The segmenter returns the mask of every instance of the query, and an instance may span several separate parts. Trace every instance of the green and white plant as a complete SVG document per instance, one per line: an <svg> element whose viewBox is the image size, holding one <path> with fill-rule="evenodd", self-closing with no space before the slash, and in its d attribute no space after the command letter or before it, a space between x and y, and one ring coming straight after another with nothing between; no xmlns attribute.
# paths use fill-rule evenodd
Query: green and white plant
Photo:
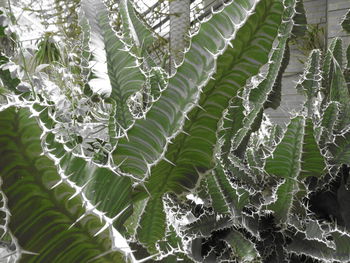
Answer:
<svg viewBox="0 0 350 263"><path fill-rule="evenodd" d="M350 155L350 98L348 84L349 56L344 55L341 39L334 39L325 54L318 50L312 50L296 88L305 95L305 104L302 110L294 115L285 129L269 122L263 110L279 106L282 75L289 60L288 42L300 18L296 0L234 0L224 4L221 10L202 23L198 32L192 36L183 60L171 77L151 58L151 46L156 40L149 27L142 22L130 1L120 0L118 5L120 24L117 32L112 27L114 7L99 0L74 1L77 7L73 30L61 44L45 37L35 52L23 46L18 35L9 29L17 27L10 9L1 9L0 43L11 43L11 49L0 46L0 164L1 186L1 246L3 250L3 260L23 262L190 262L348 262L350 258L350 194L349 187ZM67 2L56 0L57 7Z"/></svg>

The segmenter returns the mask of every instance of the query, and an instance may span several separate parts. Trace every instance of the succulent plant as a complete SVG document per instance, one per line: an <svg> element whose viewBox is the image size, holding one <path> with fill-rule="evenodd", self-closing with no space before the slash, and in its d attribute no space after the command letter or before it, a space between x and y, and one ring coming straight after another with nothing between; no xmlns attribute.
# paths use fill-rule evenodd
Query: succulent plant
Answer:
<svg viewBox="0 0 350 263"><path fill-rule="evenodd" d="M341 39L334 39L325 53L318 49L311 52L296 87L305 97L304 107L293 116L285 128L270 123L264 109L278 107L281 99L282 75L289 61L289 39L305 30L302 4L293 0L235 0L225 3L221 9L201 24L198 32L191 37L190 44L175 72L170 78L151 56L151 47L156 40L150 29L140 21L131 1L119 0L118 32L114 32L110 7L99 0L83 0L74 25L81 28L82 39L67 43L65 48L80 49L81 60L75 61L72 67L65 67L73 57L66 58L63 51L61 63L52 63L50 72L37 70L29 75L11 75L7 67L1 66L0 120L1 230L1 245L9 257L22 262L198 262L348 262L350 258L350 211L349 207L350 131L349 56L345 56ZM9 54L0 49L3 65L16 62L20 70L27 70L19 58L24 51L20 45L17 53ZM17 86L29 81L33 86L25 92ZM3 23L0 29L0 35L7 25Z"/></svg>

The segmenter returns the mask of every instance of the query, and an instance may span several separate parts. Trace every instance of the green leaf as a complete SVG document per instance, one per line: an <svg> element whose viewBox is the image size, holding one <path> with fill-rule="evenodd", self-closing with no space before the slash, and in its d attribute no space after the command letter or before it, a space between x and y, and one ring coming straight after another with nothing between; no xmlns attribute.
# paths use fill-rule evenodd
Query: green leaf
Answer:
<svg viewBox="0 0 350 263"><path fill-rule="evenodd" d="M229 208L229 204L226 201L223 195L222 188L221 190L218 182L214 174L214 170L211 174L206 175L206 180L207 184L208 192L211 198L213 208L217 213L221 213L223 214L228 213L230 212Z"/></svg>
<svg viewBox="0 0 350 263"><path fill-rule="evenodd" d="M220 188L221 192L224 197L226 201L230 206L236 216L239 216L244 206L248 204L249 200L249 193L246 191L242 189L236 189L229 180L227 175L226 175L222 169L218 168L217 167L214 171L214 175L216 179L217 183Z"/></svg>
<svg viewBox="0 0 350 263"><path fill-rule="evenodd" d="M260 67L267 62L270 49L278 31L278 27L281 22L283 7L279 1L268 0L259 2L253 15L249 17L245 25L238 31L235 39L231 42L232 46L219 58L217 71L213 78L205 87L199 101L200 107L192 110L188 116L189 121L185 121L183 129L184 133L178 135L168 148L165 158L150 169L151 175L145 185L151 196L157 196L169 192L181 193L194 187L198 179L198 172L203 172L213 167L213 152L216 141L216 134L217 126L224 110L232 97L236 95L239 90L243 88L248 78L258 73ZM184 84L193 84L195 79L201 75L192 71L200 69L192 65L198 62L193 55L216 53L215 49L224 49L225 43L221 35L227 34L236 21L231 21L228 17L238 19L236 12L242 15L242 21L246 20L246 9L253 7L244 0L241 4L234 2L212 18L208 23L202 24L200 33L193 38L192 45L193 54L189 51L185 57L185 62L179 67L176 75L169 82L169 86L146 116L146 120L136 124L135 129L130 130L128 143L120 141L116 153L117 155L122 147L124 157L130 157L122 164L121 169L127 172L141 176L148 171L150 165L163 151L164 143L170 136L163 133L171 127L178 129L182 126L177 126L175 119L179 121L184 117L185 112L178 112L182 109L178 105L183 105L183 99L191 97L188 91L178 89ZM173 94L173 84L178 84L177 91ZM134 150L137 150L137 155L141 157L135 158ZM146 161L149 165L142 164L142 161ZM167 92L171 92L171 98L169 98ZM229 23L224 28L222 23ZM148 152L142 155L145 148ZM148 222L154 224L156 220ZM208 53L205 48L212 51ZM209 33L212 38L207 38ZM137 132L136 128L142 129ZM204 69L203 73L208 74ZM164 236L163 232L159 237ZM225 32L220 32L225 28ZM222 47L218 48L219 43Z"/></svg>
<svg viewBox="0 0 350 263"><path fill-rule="evenodd" d="M64 183L57 184L61 179L52 160L41 154L42 150L40 139L41 131L35 119L30 117L30 112L26 109L17 110L12 107L0 113L0 156L0 174L3 181L2 188L8 199L8 206L11 216L9 227L16 237L21 248L27 251L39 254L23 254L20 262L46 262L88 262L92 260L96 262L124 262L121 254L117 252L112 252L106 255L101 254L110 250L112 246L108 230L95 237L94 236L103 226L99 218L91 214L87 214L82 205L82 201L79 195L74 198L75 190Z"/></svg>
<svg viewBox="0 0 350 263"><path fill-rule="evenodd" d="M333 70L334 68L333 75L333 76L330 83L330 89L329 100L331 101L335 101L339 102L340 106L339 119L336 129L340 130L340 131L345 128L350 124L350 106L349 102L350 100L350 96L346 81L344 76L340 65L334 61Z"/></svg>
<svg viewBox="0 0 350 263"><path fill-rule="evenodd" d="M282 183L278 185L277 190L275 195L275 199L276 199L273 203L268 205L267 208L273 211L278 223L282 222L283 223L287 221L289 216L290 215L293 203L293 197L298 191L299 190L297 185L299 185L292 179L285 179Z"/></svg>
<svg viewBox="0 0 350 263"><path fill-rule="evenodd" d="M165 158L175 165L173 165L165 160L160 161L156 166L152 167L149 182L146 186L151 193L156 192L164 193L168 191L173 191L176 193L180 193L194 187L198 178L198 172L204 172L209 169L214 167L213 156L214 149L216 142L216 135L217 127L223 112L232 97L236 95L238 90L243 88L247 79L257 73L261 65L268 60L268 52L258 51L260 56L255 56L254 50L258 49L257 43L264 43L266 51L270 48L277 33L277 29L281 18L282 7L278 1L262 1L257 6L254 14L250 17L245 25L237 32L237 36L232 42L233 48L229 48L218 61L218 68L217 72L214 76L215 80L211 80L205 88L199 102L202 108L196 108L190 112L189 117L184 126L184 133L178 135L173 142L168 148Z"/></svg>
<svg viewBox="0 0 350 263"><path fill-rule="evenodd" d="M276 216L279 221L284 222L288 219L289 214L292 207L294 196L301 190L303 191L304 187L302 183L302 180L310 176L321 177L325 172L326 164L315 139L313 123L310 119L306 119L302 116L296 116L290 122L282 140L277 146L271 156L266 160L265 169L267 173L284 179L277 189L276 196L274 203L268 205L268 208L274 211Z"/></svg>
<svg viewBox="0 0 350 263"><path fill-rule="evenodd" d="M233 175L231 175L233 180L240 186L244 188L249 191L253 190L255 188L257 181L258 178L259 180L259 175L257 174L252 174L250 169L242 158L233 154L230 154L229 159L230 160L230 164L227 168L227 170Z"/></svg>
<svg viewBox="0 0 350 263"><path fill-rule="evenodd" d="M169 80L168 88L163 92L161 98L156 102L148 113L145 120L139 120L134 128L129 131L127 139L120 140L118 149L114 152L114 159L117 164L126 159L120 167L123 171L137 175L142 178L147 172L149 167L157 163L167 147L169 142L174 136L178 135L168 152L166 158L181 168L181 172L176 168L164 164L164 160L156 167L163 167L168 166L167 170L172 170L171 174L179 173L193 173L193 165L192 160L200 160L200 163L194 165L199 169L211 166L212 150L215 140L215 134L218 122L229 101L244 84L247 79L258 72L259 67L267 61L267 56L277 32L277 28L281 20L281 14L283 7L279 1L263 1L259 3L259 7L253 15L246 11L255 9L255 4L244 0L232 3L224 8L220 13L216 14L207 22L202 24L199 33L193 37L190 50L186 53L184 62L177 70L176 75ZM216 57L226 49L227 43L234 36L235 40L231 43L234 47L228 48L223 56L219 57L215 79L206 84L209 78L213 75L216 64ZM197 180L189 178L188 187L192 187ZM242 25L249 16L249 22L242 28L237 25ZM200 95L199 107L195 107L202 89L204 93ZM191 156L191 167L187 167L189 159L185 156ZM187 137L179 132L183 131L192 135ZM180 165L180 151L183 160ZM187 114L189 121L185 121ZM162 174L169 174L169 172L162 172ZM196 149L194 153L191 149Z"/></svg>
<svg viewBox="0 0 350 263"><path fill-rule="evenodd" d="M271 55L270 59L271 63L270 62L266 77L262 80L250 91L249 100L252 108L242 120L242 126L238 132L234 131L230 133L235 134L232 140L232 149L234 150L240 147L240 146L245 139L250 136L250 133L254 131L254 126L260 126L263 109L273 105L278 104L276 100L272 101L269 101L279 88L278 87L280 79L285 67L286 67L285 54L288 48L287 44L293 25L292 17L294 14L294 6L290 5L285 10L283 16L283 22L280 27L279 30L278 44ZM232 116L234 122L237 122L236 117ZM225 127L227 127L226 123Z"/></svg>
<svg viewBox="0 0 350 263"><path fill-rule="evenodd" d="M0 16L2 23L2 25L0 27L0 38L7 36L5 34L5 30L8 19L6 16L4 10L3 12L3 8L1 8L0 11Z"/></svg>
<svg viewBox="0 0 350 263"><path fill-rule="evenodd" d="M326 172L326 168L325 157L321 154L320 149L316 141L315 137L314 126L311 119L307 119L305 124L304 133L302 154L301 159L302 163L301 166L301 170L298 177L299 179L303 179L310 176L318 177L319 178Z"/></svg>
<svg viewBox="0 0 350 263"><path fill-rule="evenodd" d="M342 40L338 38L334 38L331 42L327 51L323 62L322 75L322 90L325 95L324 101L330 100L329 99L330 90L330 86L334 73L334 64L336 60L338 64L338 65L342 65L343 54L342 53Z"/></svg>
<svg viewBox="0 0 350 263"><path fill-rule="evenodd" d="M304 133L303 128L305 121L304 117L298 116L292 119L287 129L281 142L277 146L271 156L266 161L265 169L268 174L277 176L282 178L289 179L296 179L301 169L301 165L302 143Z"/></svg>
<svg viewBox="0 0 350 263"><path fill-rule="evenodd" d="M147 203L141 216L139 224L137 231L137 236L139 240L149 251L154 253L157 252L155 245L157 241L163 238L166 228L165 221L166 217L163 206L162 196L158 195L150 198Z"/></svg>
<svg viewBox="0 0 350 263"><path fill-rule="evenodd" d="M117 143L119 135L118 135L117 131L118 131L116 115L117 115L117 107L116 103L114 99L108 99L108 103L109 102L111 106L111 110L109 115L108 126L108 130L109 140L112 146L115 146Z"/></svg>
<svg viewBox="0 0 350 263"><path fill-rule="evenodd" d="M90 47L97 63L93 68L93 72L99 77L90 81L90 85L103 92L108 93L110 87L111 91L110 97L116 101L117 108L116 111L116 119L119 126L118 133L122 133L131 126L133 122L133 118L127 103L130 96L140 90L145 81L145 77L139 68L137 60L126 48L124 44L111 27L109 23L108 11L101 0L82 0L82 8L89 22L90 28Z"/></svg>
<svg viewBox="0 0 350 263"><path fill-rule="evenodd" d="M34 107L39 117L41 124L46 127L47 131L43 137L44 145L48 155L57 160L58 168L62 170L63 174L78 186L83 187L82 191L93 205L95 205L100 211L105 212L108 217L113 218L118 215L120 216L114 221L114 225L118 230L122 230L121 228L123 223L132 214L131 193L131 178L121 176L108 168L100 167L95 164L75 155L74 153L75 149L80 147L79 143L69 150L67 146L58 142L57 141L52 131L55 122L50 117L50 107L45 107L35 104Z"/></svg>
<svg viewBox="0 0 350 263"><path fill-rule="evenodd" d="M339 103L334 101L332 101L328 104L327 104L323 112L322 113L321 127L323 128L320 140L320 141L323 146L325 142L329 142L333 133L333 131L336 126L337 120L338 122L339 108Z"/></svg>
<svg viewBox="0 0 350 263"><path fill-rule="evenodd" d="M314 176L319 177L324 171L325 166L324 159L320 152L320 150L314 136L314 130L312 120L306 119L302 116L297 116L292 119L282 140L277 146L272 155L266 161L265 169L267 173L287 179L302 179L308 176Z"/></svg>
<svg viewBox="0 0 350 263"><path fill-rule="evenodd" d="M125 221L124 225L126 229L127 233L127 237L134 238L136 235L136 231L139 221L140 217L144 210L144 208L147 203L147 199L144 199L139 201L133 202L133 212L131 216Z"/></svg>

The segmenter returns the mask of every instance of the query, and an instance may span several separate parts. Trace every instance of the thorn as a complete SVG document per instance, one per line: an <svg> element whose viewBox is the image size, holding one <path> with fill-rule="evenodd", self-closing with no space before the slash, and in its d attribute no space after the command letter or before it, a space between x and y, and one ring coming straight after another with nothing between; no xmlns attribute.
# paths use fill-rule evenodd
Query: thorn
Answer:
<svg viewBox="0 0 350 263"><path fill-rule="evenodd" d="M83 191L87 186L93 178L91 178L81 187L82 188L78 190L67 200L71 200L72 199L82 192L83 192Z"/></svg>
<svg viewBox="0 0 350 263"><path fill-rule="evenodd" d="M141 154L143 160L147 167L147 171L149 175L151 172L151 167L148 163L143 155Z"/></svg>
<svg viewBox="0 0 350 263"><path fill-rule="evenodd" d="M128 131L117 122L118 125L120 129L125 136L125 137L129 143L129 138L127 132Z"/></svg>
<svg viewBox="0 0 350 263"><path fill-rule="evenodd" d="M95 205L89 209L87 209L85 213L78 218L74 223L70 225L68 229L70 229L83 218L95 209L97 208L97 207L101 202L101 201L99 202Z"/></svg>
<svg viewBox="0 0 350 263"><path fill-rule="evenodd" d="M130 206L130 204L127 206L113 218L111 219L111 223L113 223L127 210Z"/></svg>
<svg viewBox="0 0 350 263"><path fill-rule="evenodd" d="M150 197L152 196L150 192L148 190L146 186L144 181L143 180L140 184L145 190Z"/></svg>
<svg viewBox="0 0 350 263"><path fill-rule="evenodd" d="M117 166L115 167L119 169L122 164L129 158L125 157L118 165L115 165ZM111 158L112 158L112 157L111 156Z"/></svg>
<svg viewBox="0 0 350 263"><path fill-rule="evenodd" d="M49 189L51 190L55 188L64 182L63 181L62 179L60 180Z"/></svg>
<svg viewBox="0 0 350 263"><path fill-rule="evenodd" d="M110 225L107 221L106 223L98 232L94 234L94 237L98 236L98 235L106 230Z"/></svg>
<svg viewBox="0 0 350 263"><path fill-rule="evenodd" d="M191 135L183 130L181 132L188 136L189 136Z"/></svg>
<svg viewBox="0 0 350 263"><path fill-rule="evenodd" d="M163 160L169 163L175 167L176 167L176 164L175 164L169 160L165 157L163 157Z"/></svg>
<svg viewBox="0 0 350 263"><path fill-rule="evenodd" d="M196 106L205 112L207 112L207 110L206 110L201 106L199 104Z"/></svg>
<svg viewBox="0 0 350 263"><path fill-rule="evenodd" d="M112 250L109 250L105 252L104 252L97 256L87 261L87 263L92 262L98 259L99 258L100 258L116 251L118 250L110 249Z"/></svg>
<svg viewBox="0 0 350 263"><path fill-rule="evenodd" d="M20 251L24 254L33 255L39 255L39 253L29 251L25 250L22 250Z"/></svg>
<svg viewBox="0 0 350 263"><path fill-rule="evenodd" d="M160 255L160 252L157 253L147 257L140 260L135 261L138 263L142 263L147 261L151 259L156 257L156 256Z"/></svg>

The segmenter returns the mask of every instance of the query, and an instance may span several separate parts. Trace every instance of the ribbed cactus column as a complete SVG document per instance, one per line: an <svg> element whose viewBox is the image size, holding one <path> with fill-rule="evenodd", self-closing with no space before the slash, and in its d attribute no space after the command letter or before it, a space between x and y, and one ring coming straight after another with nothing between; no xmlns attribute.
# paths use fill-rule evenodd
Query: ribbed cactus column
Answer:
<svg viewBox="0 0 350 263"><path fill-rule="evenodd" d="M187 40L188 31L190 26L190 0L169 0L170 20L170 50L171 54L170 63L170 74L174 73L175 65L180 63L183 57L183 52L186 46Z"/></svg>

